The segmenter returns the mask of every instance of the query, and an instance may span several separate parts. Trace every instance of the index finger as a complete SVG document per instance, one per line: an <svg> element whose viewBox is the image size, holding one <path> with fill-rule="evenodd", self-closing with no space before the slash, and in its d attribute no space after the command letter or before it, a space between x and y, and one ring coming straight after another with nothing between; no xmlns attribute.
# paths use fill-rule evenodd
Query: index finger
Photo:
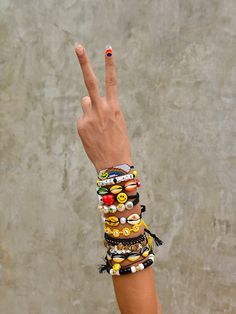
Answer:
<svg viewBox="0 0 236 314"><path fill-rule="evenodd" d="M101 99L101 96L100 96L98 84L96 76L93 71L88 55L85 48L81 45L76 45L75 50L77 56L79 60L83 75L85 84L87 88L92 104L96 107L98 107L98 105Z"/></svg>

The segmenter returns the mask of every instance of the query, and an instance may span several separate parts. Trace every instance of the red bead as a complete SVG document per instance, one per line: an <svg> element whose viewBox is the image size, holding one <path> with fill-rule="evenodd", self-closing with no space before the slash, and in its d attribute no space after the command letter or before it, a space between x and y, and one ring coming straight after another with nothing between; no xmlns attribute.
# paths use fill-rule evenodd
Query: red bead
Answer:
<svg viewBox="0 0 236 314"><path fill-rule="evenodd" d="M141 185L141 183L139 179L136 179L137 188L138 187L142 186Z"/></svg>
<svg viewBox="0 0 236 314"><path fill-rule="evenodd" d="M107 205L112 205L114 202L114 196L111 194L106 194L108 195L104 195L102 198L102 202L106 204Z"/></svg>

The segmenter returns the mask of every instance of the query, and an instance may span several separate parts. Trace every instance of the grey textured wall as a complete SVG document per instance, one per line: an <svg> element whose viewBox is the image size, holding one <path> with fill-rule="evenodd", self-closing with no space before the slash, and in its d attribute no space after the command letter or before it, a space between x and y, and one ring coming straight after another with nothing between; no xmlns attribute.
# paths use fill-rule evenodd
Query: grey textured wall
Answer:
<svg viewBox="0 0 236 314"><path fill-rule="evenodd" d="M69 0L13 1L1 0L0 26L1 152L0 264L0 314L63 314L118 313L109 276L97 274L97 266L105 251L102 244L102 226L96 209L95 170L88 160L75 129L76 117L81 114L80 99L86 95L79 66L74 51L74 42L83 42L88 50L103 90L104 65L103 50L108 42L116 52L120 89L120 99L127 122L133 149L133 157L143 185L140 191L142 202L148 206L146 220L165 242L159 253L155 266L156 283L165 314L209 314L236 313L235 234L235 171L235 150L234 135L236 92L236 4L235 0L179 0L107 1Z"/></svg>

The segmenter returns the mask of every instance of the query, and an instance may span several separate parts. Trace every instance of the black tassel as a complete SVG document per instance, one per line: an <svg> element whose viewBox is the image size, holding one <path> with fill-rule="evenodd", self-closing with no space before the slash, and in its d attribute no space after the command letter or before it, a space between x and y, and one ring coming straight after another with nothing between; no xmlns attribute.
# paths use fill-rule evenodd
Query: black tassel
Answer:
<svg viewBox="0 0 236 314"><path fill-rule="evenodd" d="M107 271L108 273L109 269L106 264L101 264L100 266L99 264L98 270L99 268L99 273L102 273L106 271Z"/></svg>
<svg viewBox="0 0 236 314"><path fill-rule="evenodd" d="M146 231L150 236L151 234L151 236L154 240L157 246L159 246L163 244L163 241L154 234L150 232L151 231L145 228L144 231Z"/></svg>
<svg viewBox="0 0 236 314"><path fill-rule="evenodd" d="M145 212L146 210L146 206L145 205L141 205L141 213Z"/></svg>

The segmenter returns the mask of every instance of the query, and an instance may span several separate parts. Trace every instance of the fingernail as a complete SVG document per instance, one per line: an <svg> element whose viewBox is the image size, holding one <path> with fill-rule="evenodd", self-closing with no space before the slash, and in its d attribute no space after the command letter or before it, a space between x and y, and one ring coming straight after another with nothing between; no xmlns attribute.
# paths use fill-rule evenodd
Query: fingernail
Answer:
<svg viewBox="0 0 236 314"><path fill-rule="evenodd" d="M113 56L112 55L112 49L111 45L106 45L105 54L109 57Z"/></svg>
<svg viewBox="0 0 236 314"><path fill-rule="evenodd" d="M76 51L79 56L83 55L84 49L82 45L77 43L76 42L75 47Z"/></svg>

